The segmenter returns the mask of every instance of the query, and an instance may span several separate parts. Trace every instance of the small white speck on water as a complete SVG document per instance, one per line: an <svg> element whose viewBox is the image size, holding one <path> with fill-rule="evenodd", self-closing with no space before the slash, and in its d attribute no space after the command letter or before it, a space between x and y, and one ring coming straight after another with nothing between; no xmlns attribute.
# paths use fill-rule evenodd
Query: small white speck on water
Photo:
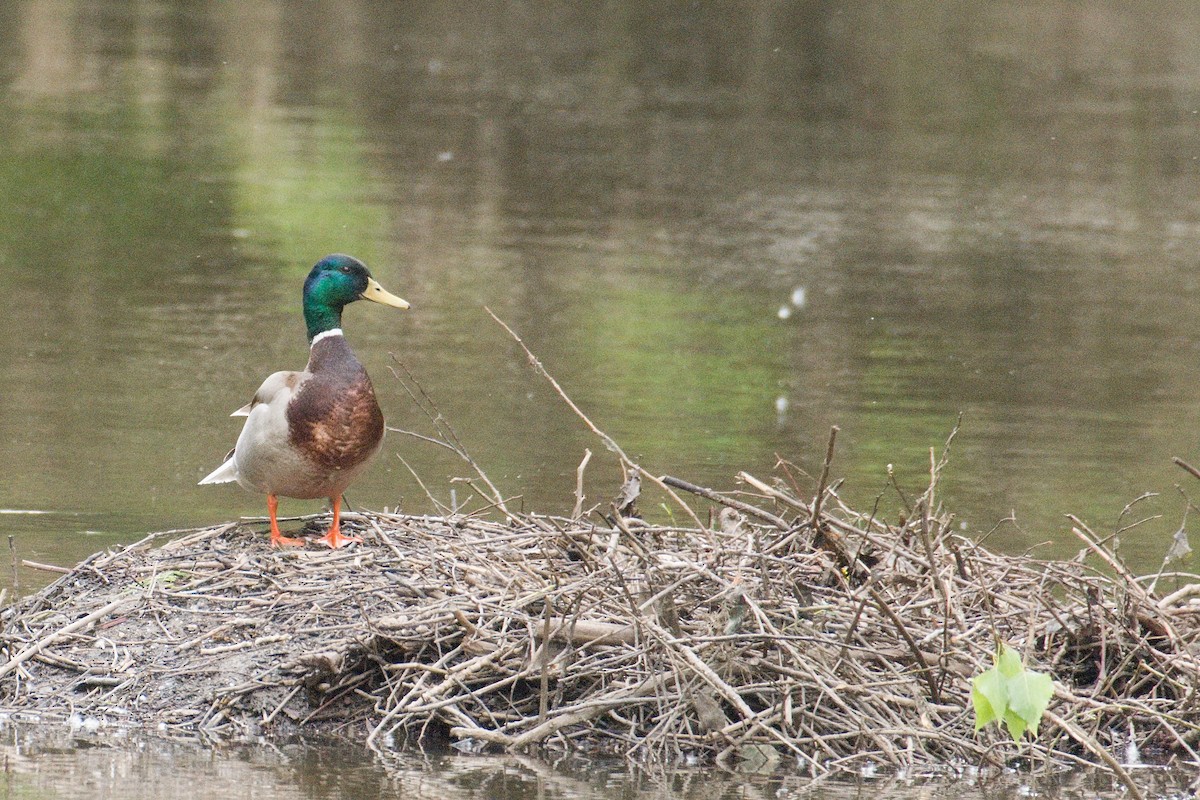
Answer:
<svg viewBox="0 0 1200 800"><path fill-rule="evenodd" d="M1137 741L1136 729L1131 721L1129 727L1128 738L1125 743L1123 764L1126 766L1140 766L1142 761Z"/></svg>
<svg viewBox="0 0 1200 800"><path fill-rule="evenodd" d="M806 288L803 286L799 286L794 288L791 295L791 302L794 307L799 308L803 308L806 302Z"/></svg>
<svg viewBox="0 0 1200 800"><path fill-rule="evenodd" d="M439 162L448 162L454 159L454 153L451 151L443 151L438 154L437 158Z"/></svg>
<svg viewBox="0 0 1200 800"><path fill-rule="evenodd" d="M791 307L787 305L782 305L779 309L777 313L778 318L782 320L786 320L790 318L792 311Z"/></svg>
<svg viewBox="0 0 1200 800"><path fill-rule="evenodd" d="M456 750L466 753L481 753L486 745L483 741L468 737L449 744Z"/></svg>
<svg viewBox="0 0 1200 800"><path fill-rule="evenodd" d="M1141 765L1142 761L1140 757L1139 749L1135 740L1131 737L1126 744L1124 754L1124 766L1136 766Z"/></svg>

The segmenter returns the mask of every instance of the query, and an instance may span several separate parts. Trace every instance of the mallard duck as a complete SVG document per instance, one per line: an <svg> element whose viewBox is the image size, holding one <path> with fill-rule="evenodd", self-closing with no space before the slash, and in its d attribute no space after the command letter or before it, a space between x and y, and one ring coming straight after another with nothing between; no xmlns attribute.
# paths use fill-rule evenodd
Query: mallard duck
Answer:
<svg viewBox="0 0 1200 800"><path fill-rule="evenodd" d="M303 285L303 309L310 346L309 362L303 372L276 371L263 382L251 402L230 415L248 417L235 445L222 465L200 481L200 485L235 482L248 490L266 494L270 521L270 546L302 546L306 541L281 535L277 519L278 496L303 499L330 498L333 522L321 542L334 549L362 539L340 533L340 509L343 492L380 448L384 432L384 421L369 376L347 344L340 325L344 305L363 299L402 309L408 308L408 302L384 290L362 262L348 255L336 254L323 258L312 269Z"/></svg>

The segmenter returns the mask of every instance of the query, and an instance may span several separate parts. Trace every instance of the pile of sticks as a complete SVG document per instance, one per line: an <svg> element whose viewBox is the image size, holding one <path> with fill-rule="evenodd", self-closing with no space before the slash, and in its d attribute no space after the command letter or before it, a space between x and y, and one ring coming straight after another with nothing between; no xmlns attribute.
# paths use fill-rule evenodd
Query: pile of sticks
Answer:
<svg viewBox="0 0 1200 800"><path fill-rule="evenodd" d="M1000 555L955 535L935 498L937 466L930 486L901 521L886 521L847 508L823 479L816 499L802 499L792 485L740 473L738 491L720 494L665 475L653 480L676 496L687 495L699 526L667 527L614 513L566 518L533 514L421 516L375 513L345 516L367 543L340 551L269 549L264 536L243 523L150 537L115 553L98 554L1 614L0 702L9 713L143 726L190 735L221 736L313 730L354 736L381 753L415 739L446 738L467 749L539 747L624 754L661 762L698 758L724 764L790 761L814 776L874 769L938 770L948 765L1002 765L1020 759L1048 765L1095 763L1123 775L1131 755L1194 760L1200 714L1196 702L1196 584L1175 577L1170 594L1126 571L1094 533L1076 521L1088 557L1063 563ZM1055 678L1056 694L1038 737L1016 744L997 728L974 731L970 679L989 667L999 639Z"/></svg>

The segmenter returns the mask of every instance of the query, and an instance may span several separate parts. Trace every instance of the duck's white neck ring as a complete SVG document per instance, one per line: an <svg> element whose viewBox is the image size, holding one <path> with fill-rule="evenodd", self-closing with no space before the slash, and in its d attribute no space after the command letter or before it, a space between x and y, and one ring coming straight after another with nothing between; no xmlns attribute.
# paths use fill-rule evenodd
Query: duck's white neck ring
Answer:
<svg viewBox="0 0 1200 800"><path fill-rule="evenodd" d="M343 337L343 332L341 328L333 328L319 333L313 337L310 347L314 347L323 339L335 336Z"/></svg>

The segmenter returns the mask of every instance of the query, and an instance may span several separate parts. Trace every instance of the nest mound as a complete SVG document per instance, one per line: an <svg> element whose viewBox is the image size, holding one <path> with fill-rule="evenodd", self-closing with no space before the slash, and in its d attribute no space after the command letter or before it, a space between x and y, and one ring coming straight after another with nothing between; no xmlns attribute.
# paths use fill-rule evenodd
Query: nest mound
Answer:
<svg viewBox="0 0 1200 800"><path fill-rule="evenodd" d="M1102 568L997 554L953 534L930 489L901 523L888 523L849 509L827 490L817 507L788 488L741 473L742 490L722 495L665 477L662 484L702 497L711 525L667 528L616 515L584 519L533 515L473 516L345 515L367 543L342 550L270 550L262 533L240 523L146 540L90 558L49 586L3 611L0 704L12 714L136 724L161 731L218 737L313 730L351 735L383 753L405 741L441 737L468 747L542 747L625 754L662 762L695 757L720 761L793 759L813 775L859 770L867 765L920 770L1009 763L1016 757L1046 764L1095 763L1122 770L1109 753L1130 748L1191 757L1200 726L1192 584L1160 597L1149 581L1132 577L1081 523L1077 530ZM994 727L974 732L970 679L990 666L998 636L1056 679L1056 693L1037 739L1017 744Z"/></svg>

